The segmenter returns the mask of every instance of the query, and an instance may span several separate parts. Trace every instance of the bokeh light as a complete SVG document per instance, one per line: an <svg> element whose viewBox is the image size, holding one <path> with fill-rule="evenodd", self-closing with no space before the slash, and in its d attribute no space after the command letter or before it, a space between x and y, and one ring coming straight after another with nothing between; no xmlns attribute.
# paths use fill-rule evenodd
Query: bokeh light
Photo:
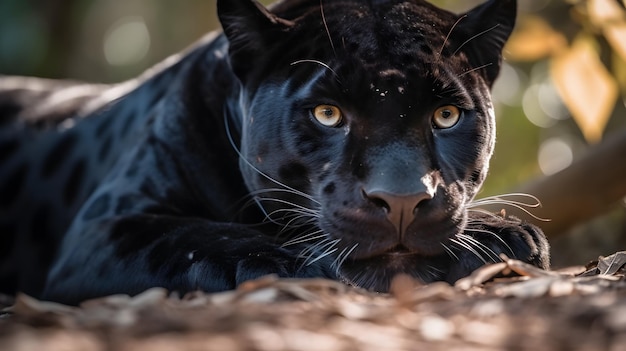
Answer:
<svg viewBox="0 0 626 351"><path fill-rule="evenodd" d="M527 88L524 94L522 102L522 107L525 115L528 120L533 124L539 127L544 128L549 128L555 125L557 121L546 114L542 108L539 102L539 97L541 89L541 84L534 84Z"/></svg>
<svg viewBox="0 0 626 351"><path fill-rule="evenodd" d="M550 175L558 172L570 166L573 160L573 152L571 147L567 142L560 138L553 137L543 141L539 147L538 158L539 167L545 175Z"/></svg>
<svg viewBox="0 0 626 351"><path fill-rule="evenodd" d="M524 90L528 78L522 71L508 64L504 63L499 76L495 83L492 90L492 96L495 102L511 106L519 106L521 103L521 99L523 95L523 88Z"/></svg>
<svg viewBox="0 0 626 351"><path fill-rule="evenodd" d="M103 45L103 49L106 60L109 64L117 66L131 65L139 62L148 54L150 47L150 33L142 17L136 16L125 17L112 24L108 31L106 32Z"/></svg>

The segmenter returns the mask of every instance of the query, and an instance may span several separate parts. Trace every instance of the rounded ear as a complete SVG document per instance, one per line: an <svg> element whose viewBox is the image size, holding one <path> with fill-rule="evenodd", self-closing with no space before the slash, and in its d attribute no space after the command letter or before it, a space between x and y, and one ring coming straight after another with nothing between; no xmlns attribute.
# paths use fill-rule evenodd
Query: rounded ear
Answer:
<svg viewBox="0 0 626 351"><path fill-rule="evenodd" d="M515 25L517 9L517 0L490 0L461 15L456 29L453 29L451 36L455 46L451 46L453 54L460 51L465 52L474 68L480 69L490 86L491 86L499 73L502 59L502 50Z"/></svg>
<svg viewBox="0 0 626 351"><path fill-rule="evenodd" d="M217 0L217 7L218 17L229 43L229 55L233 71L243 81L255 64L255 59L278 39L277 36L291 27L293 23L275 16L255 0Z"/></svg>

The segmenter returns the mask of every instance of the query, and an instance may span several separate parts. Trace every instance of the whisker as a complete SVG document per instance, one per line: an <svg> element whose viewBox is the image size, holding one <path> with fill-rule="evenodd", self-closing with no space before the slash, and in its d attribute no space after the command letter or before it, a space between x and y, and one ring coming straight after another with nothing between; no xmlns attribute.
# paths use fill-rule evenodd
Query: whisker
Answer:
<svg viewBox="0 0 626 351"><path fill-rule="evenodd" d="M346 251L346 249L342 250L342 251L335 260L331 266L334 265L336 273L338 277L340 272L341 267L343 264L347 259L352 252L357 248L359 244L355 243L350 249Z"/></svg>
<svg viewBox="0 0 626 351"><path fill-rule="evenodd" d="M473 203L479 204L486 201L491 201L495 200L500 201L507 201L514 202L521 205L525 205L529 207L537 207L541 206L541 201L535 196L530 194L524 193L509 193L503 194L498 195L490 196L473 201ZM507 200L507 198L513 198L516 197L527 198L535 202L531 204L526 202L510 200Z"/></svg>
<svg viewBox="0 0 626 351"><path fill-rule="evenodd" d="M453 52L451 56L452 56L456 55L461 48L471 41L478 37L491 31L500 26L500 24L497 24L492 27L481 32L471 37L464 42Z"/></svg>
<svg viewBox="0 0 626 351"><path fill-rule="evenodd" d="M504 202L493 202L487 204L496 204L507 205L518 209L533 218L539 221L546 222L550 222L551 220L550 219L546 219L533 214L522 205L514 204L516 203Z"/></svg>
<svg viewBox="0 0 626 351"><path fill-rule="evenodd" d="M307 263L306 262L306 266L309 266L327 256L337 251L339 249L335 248L329 248L323 253L314 259Z"/></svg>
<svg viewBox="0 0 626 351"><path fill-rule="evenodd" d="M501 260L499 257L493 250L474 238L468 235L464 234L459 234L458 236L463 238L468 244L473 244L476 248L480 250L488 256L492 258L492 261L496 262L500 262Z"/></svg>
<svg viewBox="0 0 626 351"><path fill-rule="evenodd" d="M323 0L320 0L320 8L322 20L324 25L325 29L327 35L332 49L335 56L337 56L332 38L329 30L325 16L323 4Z"/></svg>
<svg viewBox="0 0 626 351"><path fill-rule="evenodd" d="M316 203L318 205L321 203L318 201L313 197L312 196L302 192L292 192L294 191L290 189L274 188L266 188L264 189L258 189L250 192L250 195L254 196L256 195L260 195L264 193L283 192L290 194L292 194L304 197L304 198Z"/></svg>
<svg viewBox="0 0 626 351"><path fill-rule="evenodd" d="M285 224L283 230L282 228L281 233L285 232L287 228L288 229L292 229L310 226L316 223L317 219L317 217L312 217L308 215L303 214L301 215L295 215L290 221ZM294 222L298 222L299 220L299 223L294 224Z"/></svg>
<svg viewBox="0 0 626 351"><path fill-rule="evenodd" d="M290 217L294 217L289 221L293 221L295 219L300 219L307 218L307 221L313 221L319 217L318 213L311 210L305 210L289 208L280 208L282 209L277 209L271 212L270 215L285 213L284 218Z"/></svg>
<svg viewBox="0 0 626 351"><path fill-rule="evenodd" d="M291 66L302 63L314 63L320 65L329 70L330 70L337 79L339 78L338 74L327 64L321 61L313 59L303 59L295 61L289 64L291 65Z"/></svg>
<svg viewBox="0 0 626 351"><path fill-rule="evenodd" d="M285 204L291 206L293 206L293 208L285 209L279 209L276 211L280 211L297 210L304 212L302 213L307 213L312 215L316 215L319 213L318 212L307 207L296 203L278 198L259 197L255 197L258 201L267 202L276 202L281 204Z"/></svg>
<svg viewBox="0 0 626 351"><path fill-rule="evenodd" d="M465 75L470 73L484 68L489 66L493 64L491 62L474 68L462 73L457 76L459 78Z"/></svg>
<svg viewBox="0 0 626 351"><path fill-rule="evenodd" d="M455 28L461 21L462 20L468 16L466 15L464 15L457 19L457 20L453 25L450 30L446 36L442 45L438 53L438 59L440 58L445 46L449 39L452 33Z"/></svg>
<svg viewBox="0 0 626 351"><path fill-rule="evenodd" d="M427 265L425 274L430 276L433 280L440 280L442 273L446 273L444 271L438 268L431 265ZM429 281L426 279L422 278L422 274L418 274L418 277L424 281Z"/></svg>
<svg viewBox="0 0 626 351"><path fill-rule="evenodd" d="M326 238L326 242L322 241L318 245L314 245L302 251L304 252L310 252L307 258L303 264L304 265L308 266L333 253L337 251L337 247L333 247L342 240L340 239L331 240ZM322 253L317 257L313 259L312 258L315 253L315 250L322 251Z"/></svg>
<svg viewBox="0 0 626 351"><path fill-rule="evenodd" d="M441 244L444 249L449 255L451 258L455 258L458 262L459 261L459 257L454 253L452 249L449 248L446 244L442 242Z"/></svg>
<svg viewBox="0 0 626 351"><path fill-rule="evenodd" d="M224 121L226 129L226 133L230 144L234 150L243 162L253 170L271 182L272 182L283 188L290 190L295 194L298 194L304 197L310 197L310 195L293 188L279 181L274 179L268 175L261 171L256 167L248 160L244 156L237 147L235 142L233 140L227 113L224 113Z"/></svg>
<svg viewBox="0 0 626 351"><path fill-rule="evenodd" d="M471 232L481 233L485 233L490 235L497 239L498 241L504 245L511 254L512 256L516 256L512 249L501 237L494 233L490 231L482 229L479 229L467 228L464 230Z"/></svg>
<svg viewBox="0 0 626 351"><path fill-rule="evenodd" d="M459 238L457 239L452 239L451 237L450 241L467 250L472 253L478 258L485 264L487 263L487 262L480 253L479 253L470 245Z"/></svg>
<svg viewBox="0 0 626 351"><path fill-rule="evenodd" d="M347 251L347 248L344 248L337 256L333 262L331 264L331 268L334 268L337 276L338 274L339 271L338 264L339 261Z"/></svg>
<svg viewBox="0 0 626 351"><path fill-rule="evenodd" d="M321 217L319 210L311 208L284 200L276 198L257 197L248 200L240 209L239 212L242 212L247 207L254 203L256 208L261 209L264 219L284 227L281 231L281 233L288 229L295 227L300 227L313 224ZM276 202L286 204L289 206L288 207L276 209L269 213L263 204L268 202ZM280 219L283 220L290 220L286 223L277 221ZM282 215L283 215L277 218L277 215Z"/></svg>
<svg viewBox="0 0 626 351"><path fill-rule="evenodd" d="M305 247L299 254L298 256L299 258L303 258L308 257L305 259L305 263L309 256L313 255L315 251L319 248L325 246L323 245L328 245L331 240L328 238L326 238L318 242L313 245Z"/></svg>
<svg viewBox="0 0 626 351"><path fill-rule="evenodd" d="M285 247L298 244L309 241L311 241L319 239L326 237L326 234L322 231L324 230L317 230L315 231L305 235L303 235L287 241L281 245L281 247Z"/></svg>
<svg viewBox="0 0 626 351"><path fill-rule="evenodd" d="M490 211L478 208L475 209L469 208L466 210L469 212L474 212L484 214L489 216L493 218L503 218L498 215ZM468 218L468 224L472 223L476 223L478 224L483 223L479 220L474 220L470 218L469 220Z"/></svg>
<svg viewBox="0 0 626 351"><path fill-rule="evenodd" d="M487 197L482 199L476 200L467 205L467 209L471 209L475 207L489 205L503 205L510 206L516 208L530 216L536 220L546 222L551 221L548 219L542 218L530 212L527 208L539 208L541 204L540 200L536 197L532 195L523 193L509 193L511 194L506 194ZM529 203L520 201L512 200L507 200L506 197L521 197L530 199L534 201L534 203Z"/></svg>

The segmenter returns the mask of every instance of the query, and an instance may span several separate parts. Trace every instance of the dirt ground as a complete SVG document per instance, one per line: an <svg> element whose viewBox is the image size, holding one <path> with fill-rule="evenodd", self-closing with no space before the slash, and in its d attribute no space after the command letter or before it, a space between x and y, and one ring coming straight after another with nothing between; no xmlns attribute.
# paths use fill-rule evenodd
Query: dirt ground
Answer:
<svg viewBox="0 0 626 351"><path fill-rule="evenodd" d="M23 295L12 300L6 297L0 300L5 305L0 315L0 350L17 351L78 350L82 351L125 350L157 351L166 350L324 350L611 350L626 350L626 252L619 252L587 265L547 272L510 260L482 268L453 286L443 283L422 285L407 277L396 277L390 294L376 294L328 280L288 280L269 277L246 283L235 291L214 294L196 293L182 297L170 296L163 289L152 289L134 297L119 295L88 301L78 308L38 301Z"/></svg>

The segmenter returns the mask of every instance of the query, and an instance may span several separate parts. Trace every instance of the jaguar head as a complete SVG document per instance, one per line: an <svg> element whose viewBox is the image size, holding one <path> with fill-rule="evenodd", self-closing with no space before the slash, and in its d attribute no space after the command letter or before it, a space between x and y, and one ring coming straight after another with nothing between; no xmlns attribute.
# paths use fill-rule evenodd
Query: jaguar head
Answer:
<svg viewBox="0 0 626 351"><path fill-rule="evenodd" d="M241 85L236 118L241 120L241 169L248 187L270 218L283 223L287 228L301 228L291 242L310 243L303 257L310 262L323 255L333 257L338 273L347 281L376 290L387 290L388 281L379 278L405 272L426 281L438 279L445 269L435 259L445 253L449 240L462 232L467 223L468 207L485 179L495 140L494 115L489 91L499 71L502 48L515 23L516 0L491 0L461 15L450 13L420 0L338 1L303 0L278 3L270 11L251 0L222 0L218 2L219 16L229 43L229 62Z"/></svg>

